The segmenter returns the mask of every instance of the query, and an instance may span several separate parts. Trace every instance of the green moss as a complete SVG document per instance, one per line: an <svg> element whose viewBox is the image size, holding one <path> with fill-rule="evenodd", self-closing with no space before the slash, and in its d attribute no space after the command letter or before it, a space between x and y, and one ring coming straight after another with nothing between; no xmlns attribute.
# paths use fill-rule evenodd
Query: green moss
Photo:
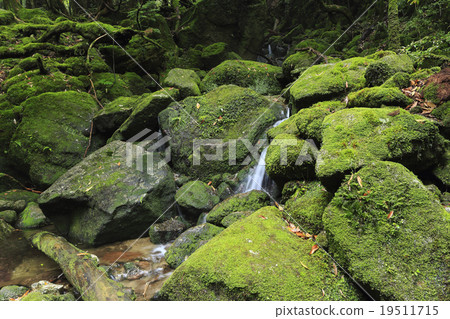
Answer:
<svg viewBox="0 0 450 319"><path fill-rule="evenodd" d="M439 164L433 169L433 173L436 178L441 181L442 184L448 189L450 186L450 141L447 140L447 142L446 151L444 155L440 160Z"/></svg>
<svg viewBox="0 0 450 319"><path fill-rule="evenodd" d="M342 276L335 277L332 272L332 266L324 252L319 250L312 255L308 254L314 242L301 239L287 230L287 224L282 218L280 211L274 207L264 207L246 218L236 222L199 249L182 264L165 283L160 292L162 299L173 300L307 300L358 300L358 295Z"/></svg>
<svg viewBox="0 0 450 319"><path fill-rule="evenodd" d="M170 136L170 143L172 154L172 162L176 170L181 173L198 177L204 181L208 181L219 172L227 173L235 173L241 169L241 165L249 153L248 149L240 139L247 139L250 143L255 144L267 128L275 122L281 115L281 105L272 103L267 99L252 90L232 85L224 85L200 97L188 97L179 104L172 104L158 115L161 129ZM202 144L193 151L193 144L199 139L222 139L221 143L217 144L217 148L223 147L223 156L221 160L205 160L205 154L215 154L214 147ZM230 145L226 142L236 138L236 156L233 155L230 162ZM232 164L235 157L237 165Z"/></svg>
<svg viewBox="0 0 450 319"><path fill-rule="evenodd" d="M450 215L416 177L400 164L389 162L374 162L361 169L357 174L362 182L363 187L360 186L355 176L350 181L350 176L346 176L345 181L326 210L323 220L331 250L338 262L346 268L355 280L368 287L382 300L448 300L449 253Z"/></svg>
<svg viewBox="0 0 450 319"><path fill-rule="evenodd" d="M226 228L237 221L243 219L247 217L253 213L253 211L245 211L241 212L235 212L231 213L222 219L221 224L222 226Z"/></svg>
<svg viewBox="0 0 450 319"><path fill-rule="evenodd" d="M401 109L394 110L390 108L373 109L365 108L358 108L354 109L345 109L327 116L323 123L323 143L317 160L316 173L326 187L336 188L345 173L378 160L388 160L397 161L412 169L424 170L434 165L443 151L444 139L439 135L437 126L432 122L422 117L412 115Z"/></svg>
<svg viewBox="0 0 450 319"><path fill-rule="evenodd" d="M405 54L401 55L391 54L386 56L385 56L369 65L365 74L365 77L367 86L377 86L381 85L393 75L398 72L412 73L414 69L412 60Z"/></svg>
<svg viewBox="0 0 450 319"><path fill-rule="evenodd" d="M18 18L26 22L38 24L53 24L52 20L50 19L45 10L39 9L30 9L22 8L18 10L16 14Z"/></svg>
<svg viewBox="0 0 450 319"><path fill-rule="evenodd" d="M16 202L17 201L25 201L26 203L27 204L31 202L36 202L39 197L39 194L24 190L16 189L17 190L13 190L0 193L0 200Z"/></svg>
<svg viewBox="0 0 450 319"><path fill-rule="evenodd" d="M237 60L228 60L213 68L205 77L202 81L201 88L205 91L210 91L224 84L232 84L250 88L263 95L278 94L281 90L281 86L278 81L278 77L281 76L282 68L253 61Z"/></svg>
<svg viewBox="0 0 450 319"><path fill-rule="evenodd" d="M325 102L320 102L313 105L312 107L303 109L293 115L287 120L276 127L269 130L268 132L268 136L273 139L279 134L292 134L301 139L312 139L316 142L322 142L322 124L323 120L326 116L339 110L345 108L345 104L339 101L327 101Z"/></svg>
<svg viewBox="0 0 450 319"><path fill-rule="evenodd" d="M300 224L305 231L311 234L319 234L323 229L322 216L325 209L331 200L332 196L319 182L315 181L308 183L303 183L302 187L298 187L295 192L286 203L284 208L289 217L294 221Z"/></svg>
<svg viewBox="0 0 450 319"><path fill-rule="evenodd" d="M448 139L450 139L450 101L447 101L434 109L431 113L434 116L440 121L441 121L441 131L444 136Z"/></svg>
<svg viewBox="0 0 450 319"><path fill-rule="evenodd" d="M415 80L428 78L430 76L434 74L439 72L441 69L438 67L434 68L428 69L421 69L417 71L410 75L410 79L415 81Z"/></svg>
<svg viewBox="0 0 450 319"><path fill-rule="evenodd" d="M179 266L191 255L200 247L205 244L211 239L221 232L225 229L211 224L206 223L191 228L186 231L180 235L168 249L165 255L165 259L170 266L175 269Z"/></svg>
<svg viewBox="0 0 450 319"><path fill-rule="evenodd" d="M27 206L23 212L19 215L17 223L17 228L22 229L28 229L39 228L43 226L48 222L45 216L37 203L31 202Z"/></svg>
<svg viewBox="0 0 450 319"><path fill-rule="evenodd" d="M5 221L2 219L0 219L0 241L6 238L10 233L14 231L14 228Z"/></svg>
<svg viewBox="0 0 450 319"><path fill-rule="evenodd" d="M75 301L76 299L73 294L69 293L65 294L44 294L40 292L36 291L32 291L34 292L31 292L21 299L21 301Z"/></svg>
<svg viewBox="0 0 450 319"><path fill-rule="evenodd" d="M411 77L408 73L402 72L398 72L385 81L381 87L388 88L405 88L409 86L410 84L410 80L413 76L412 74Z"/></svg>
<svg viewBox="0 0 450 319"><path fill-rule="evenodd" d="M182 186L176 193L175 198L176 202L180 205L183 211L191 215L197 216L201 213L210 211L214 206L218 204L220 200L218 196L214 193L213 189L205 183L200 181L192 181Z"/></svg>
<svg viewBox="0 0 450 319"><path fill-rule="evenodd" d="M0 212L0 219L2 219L6 222L12 225L13 224L14 224L17 218L17 213L13 210L6 210Z"/></svg>
<svg viewBox="0 0 450 319"><path fill-rule="evenodd" d="M97 113L94 118L94 123L97 129L101 132L106 132L111 134L121 126L131 114L133 110L133 107L138 99L137 97L120 97L105 105L105 107L99 111Z"/></svg>
<svg viewBox="0 0 450 319"><path fill-rule="evenodd" d="M170 70L170 71L165 78L162 85L168 87L174 87L180 89L180 98L185 98L189 96L197 96L201 95L200 88L199 90L199 85L201 81L197 74L193 70L181 69L178 68Z"/></svg>
<svg viewBox="0 0 450 319"><path fill-rule="evenodd" d="M119 97L128 97L133 95L133 93L126 82L122 78L120 75L111 73L93 73L92 78L96 91L98 99L103 102L112 101Z"/></svg>
<svg viewBox="0 0 450 319"><path fill-rule="evenodd" d="M286 58L283 63L282 67L283 75L286 79L291 80L295 78L303 71L314 63L317 58L318 57L309 51L300 51Z"/></svg>
<svg viewBox="0 0 450 319"><path fill-rule="evenodd" d="M280 186L289 180L298 179L310 179L314 178L314 165L316 153L317 150L307 141L298 139L294 135L286 134L280 134L273 140L268 148L266 158L266 173Z"/></svg>
<svg viewBox="0 0 450 319"><path fill-rule="evenodd" d="M0 25L8 25L14 22L14 15L11 11L2 9L0 9Z"/></svg>
<svg viewBox="0 0 450 319"><path fill-rule="evenodd" d="M427 85L421 90L421 92L426 100L433 102L434 104L438 104L442 101L441 100L438 95L438 90L440 90L442 85L443 88L445 84L444 85L440 83L431 83Z"/></svg>
<svg viewBox="0 0 450 319"><path fill-rule="evenodd" d="M373 108L385 106L394 106L405 107L412 104L413 100L405 95L400 89L396 88L374 87L370 88L365 88L359 91L350 93L348 96L348 107L364 107Z"/></svg>
<svg viewBox="0 0 450 319"><path fill-rule="evenodd" d="M294 112L302 108L308 107L315 103L338 98L344 95L346 92L358 90L365 86L365 80L364 75L367 65L373 61L372 59L358 57L331 64L315 65L305 71L299 81L296 81L290 89L290 102L293 107Z"/></svg>
<svg viewBox="0 0 450 319"><path fill-rule="evenodd" d="M235 212L250 211L255 211L262 207L269 205L270 201L269 197L266 193L262 191L258 191L254 190L246 193L237 194L230 197L214 207L207 216L207 222L212 224L221 225L222 220L231 213Z"/></svg>
<svg viewBox="0 0 450 319"><path fill-rule="evenodd" d="M21 286L11 285L13 286L5 286L1 289L0 290L0 301L8 301L11 299L15 299L23 295L28 289L27 287Z"/></svg>

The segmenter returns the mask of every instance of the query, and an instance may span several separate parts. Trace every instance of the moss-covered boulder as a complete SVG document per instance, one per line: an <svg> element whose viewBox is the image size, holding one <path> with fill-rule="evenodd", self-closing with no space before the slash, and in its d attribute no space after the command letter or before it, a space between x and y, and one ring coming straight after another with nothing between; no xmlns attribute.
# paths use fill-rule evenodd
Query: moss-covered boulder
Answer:
<svg viewBox="0 0 450 319"><path fill-rule="evenodd" d="M2 219L0 219L0 241L6 238L10 233L14 231L14 229L12 226Z"/></svg>
<svg viewBox="0 0 450 319"><path fill-rule="evenodd" d="M332 64L315 65L305 71L300 80L296 81L289 91L290 97L290 102L294 109L294 111L311 106L315 103L338 98L342 96L347 92L359 90L365 86L365 80L364 76L367 66L374 60L370 58L361 58L357 57Z"/></svg>
<svg viewBox="0 0 450 319"><path fill-rule="evenodd" d="M39 228L47 224L47 220L46 216L45 216L37 203L31 202L27 206L20 214L17 221L16 227L20 229L30 229Z"/></svg>
<svg viewBox="0 0 450 319"><path fill-rule="evenodd" d="M8 10L0 9L0 25L8 25L14 22L15 18L14 19L14 14L10 11Z"/></svg>
<svg viewBox="0 0 450 319"><path fill-rule="evenodd" d="M431 121L419 116L412 115L402 109L384 108L379 109L361 108L341 110L326 117L323 123L323 143L316 164L316 174L325 186L330 189L337 188L345 174L377 160L389 160L399 162L411 169L424 170L434 165L444 150L444 138L439 134L438 127Z"/></svg>
<svg viewBox="0 0 450 319"><path fill-rule="evenodd" d="M318 181L308 183L304 183L302 187L298 187L294 194L287 200L284 208L290 218L291 218L301 225L305 231L311 234L319 234L323 229L322 216L325 209L331 200L333 195L327 191Z"/></svg>
<svg viewBox="0 0 450 319"><path fill-rule="evenodd" d="M12 225L16 222L17 218L17 214L16 211L12 210L3 210L5 211L0 211L0 219L2 219L6 222Z"/></svg>
<svg viewBox="0 0 450 319"><path fill-rule="evenodd" d="M163 133L168 135L172 154L172 162L176 171L187 175L194 176L206 181L220 172L225 173L235 173L241 169L241 165L250 153L242 139L246 139L247 144L255 145L260 137L268 127L281 117L281 105L271 103L270 101L252 90L232 85L226 85L218 88L201 97L189 97L178 104L173 104L159 114L159 120ZM222 149L223 155L214 160L208 160L206 156L220 153ZM209 142L208 139L215 139Z"/></svg>
<svg viewBox="0 0 450 319"><path fill-rule="evenodd" d="M203 79L201 85L202 90L206 91L210 91L222 85L229 84L237 85L243 87L247 87L263 95L275 95L281 93L281 85L278 80L281 76L283 70L279 67L254 61L238 60L229 60L223 62L211 70Z"/></svg>
<svg viewBox="0 0 450 319"><path fill-rule="evenodd" d="M218 42L207 46L202 50L201 55L201 59L203 64L206 69L210 69L218 65L222 62L226 60L241 59L237 54L233 52L229 52L228 48L228 44L223 42Z"/></svg>
<svg viewBox="0 0 450 319"><path fill-rule="evenodd" d="M266 193L262 191L253 190L246 193L242 193L234 195L228 198L214 207L207 216L207 222L220 226L223 219L231 213L235 212L246 211L255 211L261 208L270 204L270 198Z"/></svg>
<svg viewBox="0 0 450 319"><path fill-rule="evenodd" d="M358 300L358 295L356 291L341 274L335 276L332 271L332 264L326 254L320 250L311 255L309 253L314 242L301 239L287 229L288 225L283 219L280 211L274 207L264 207L245 219L236 222L191 255L173 274L165 283L160 292L161 299L176 300L290 300Z"/></svg>
<svg viewBox="0 0 450 319"><path fill-rule="evenodd" d="M322 142L322 122L326 116L346 107L346 105L339 101L326 101L314 104L312 107L303 109L294 114L288 119L276 127L270 129L267 134L273 140L278 134L292 134L301 139L312 139L316 142Z"/></svg>
<svg viewBox="0 0 450 319"><path fill-rule="evenodd" d="M136 97L120 97L109 103L107 103L104 108L97 112L94 118L94 123L99 132L112 134L115 131L124 123L131 114L138 98Z"/></svg>
<svg viewBox="0 0 450 319"><path fill-rule="evenodd" d="M10 141L16 129L21 116L22 111L22 107L14 107L10 106L8 102L3 105L7 105L10 107L7 107L0 109L0 154L6 154L9 146Z"/></svg>
<svg viewBox="0 0 450 319"><path fill-rule="evenodd" d="M149 233L150 241L154 244L164 244L171 241L175 239L180 235L187 229L186 224L179 220L175 219L171 219L161 223L154 224L149 228Z"/></svg>
<svg viewBox="0 0 450 319"><path fill-rule="evenodd" d="M448 282L449 278L450 253L448 243L450 239L450 216L417 177L400 164L391 162L376 162L368 165L357 172L353 179L348 175L324 213L323 220L331 250L338 262L348 270L355 280L367 287L377 297L383 300L448 300L449 292Z"/></svg>
<svg viewBox="0 0 450 319"><path fill-rule="evenodd" d="M414 74L412 75L407 74L409 73L403 72L397 72L385 81L381 86L381 87L386 88L405 88L409 86L410 84L410 79L417 79L419 78L415 78Z"/></svg>
<svg viewBox="0 0 450 319"><path fill-rule="evenodd" d="M104 73L94 73L92 76L92 80L94 84L97 96L98 99L104 103L115 100L117 98L125 96L125 97L129 97L133 95L133 93L128 85L122 78L121 74L115 74L106 72Z"/></svg>
<svg viewBox="0 0 450 319"><path fill-rule="evenodd" d="M425 99L434 103L439 104L450 100L450 67L449 67L442 70L438 73L431 76L427 79L424 86L421 90L421 92Z"/></svg>
<svg viewBox="0 0 450 319"><path fill-rule="evenodd" d="M410 57L405 54L398 55L394 54L390 54L374 62L370 63L365 74L365 77L367 86L377 86L381 85L393 75L398 72L412 73L414 70L413 62Z"/></svg>
<svg viewBox="0 0 450 319"><path fill-rule="evenodd" d="M159 131L158 118L158 114L163 110L178 97L179 91L177 90L161 90L153 93L146 93L131 101L133 109L132 113L130 115L114 133L111 139L114 140L126 140L132 138L144 130L149 129L153 131Z"/></svg>
<svg viewBox="0 0 450 319"><path fill-rule="evenodd" d="M252 211L243 211L239 212L235 212L231 213L222 219L221 224L222 226L226 228L237 221L247 217L251 215L254 212Z"/></svg>
<svg viewBox="0 0 450 319"><path fill-rule="evenodd" d="M392 106L405 107L412 104L413 100L405 95L400 89L396 88L373 87L369 88L365 88L359 91L350 93L348 96L348 107L367 107L372 108L386 106Z"/></svg>
<svg viewBox="0 0 450 319"><path fill-rule="evenodd" d="M433 174L448 190L450 187L450 141L447 140L446 148L446 152L440 160L438 164L433 169Z"/></svg>
<svg viewBox="0 0 450 319"><path fill-rule="evenodd" d="M167 250L165 255L165 259L171 268L176 268L180 265L191 255L200 247L205 244L211 239L221 232L225 229L208 223L206 223L190 228L181 234Z"/></svg>
<svg viewBox="0 0 450 319"><path fill-rule="evenodd" d="M75 301L76 299L72 293L60 294L45 294L41 292L37 291L32 291L20 300L21 301Z"/></svg>
<svg viewBox="0 0 450 319"><path fill-rule="evenodd" d="M0 204L0 208L5 207L12 207L6 209L12 209L19 213L26 207L28 203L33 202L37 202L38 198L39 198L39 194L30 191L19 189L16 189L0 193L0 202L10 203L4 206Z"/></svg>
<svg viewBox="0 0 450 319"><path fill-rule="evenodd" d="M450 139L450 101L447 101L434 109L431 113L434 116L438 119L441 125L440 128L441 134L445 136L448 139Z"/></svg>
<svg viewBox="0 0 450 319"><path fill-rule="evenodd" d="M6 286L0 289L0 301L8 301L11 299L15 299L25 294L25 293L28 289L27 287L21 286L14 285L10 286Z"/></svg>
<svg viewBox="0 0 450 319"><path fill-rule="evenodd" d="M40 196L39 203L45 214L55 225L61 233L67 236L72 241L90 244L98 244L132 238L141 235L151 224L157 220L163 221L170 218L174 213L173 205L175 190L175 183L171 170L160 157L158 153L144 152L140 155L134 147L130 150L125 142L115 141L98 150L68 171Z"/></svg>
<svg viewBox="0 0 450 319"><path fill-rule="evenodd" d="M285 59L282 65L283 76L288 80L292 80L296 78L302 72L312 65L316 61L317 57L316 55L309 51L301 51L291 55Z"/></svg>
<svg viewBox="0 0 450 319"><path fill-rule="evenodd" d="M189 216L194 218L198 217L201 213L210 211L213 207L219 203L220 199L218 195L216 195L212 188L205 183L200 181L192 181L184 185L176 191L175 199L178 204L181 208L183 212Z"/></svg>
<svg viewBox="0 0 450 319"><path fill-rule="evenodd" d="M15 165L28 174L34 183L43 187L48 187L69 168L81 161L89 144L90 124L98 107L92 97L86 93L80 93L72 91L53 93L45 93L29 99L21 105L24 107L23 118L12 139L9 150L9 155ZM96 147L95 143L91 142L91 151Z"/></svg>
<svg viewBox="0 0 450 319"><path fill-rule="evenodd" d="M304 179L309 180L315 177L314 171L315 161L318 150L316 146L305 140L301 140L290 134L280 134L270 143L265 160L266 164L266 172L278 185L282 185L286 182L293 179Z"/></svg>
<svg viewBox="0 0 450 319"><path fill-rule="evenodd" d="M180 90L180 98L185 98L189 96L197 96L201 95L199 86L201 81L200 77L192 70L176 68L169 71L169 72L162 83L163 86L168 87L174 87Z"/></svg>

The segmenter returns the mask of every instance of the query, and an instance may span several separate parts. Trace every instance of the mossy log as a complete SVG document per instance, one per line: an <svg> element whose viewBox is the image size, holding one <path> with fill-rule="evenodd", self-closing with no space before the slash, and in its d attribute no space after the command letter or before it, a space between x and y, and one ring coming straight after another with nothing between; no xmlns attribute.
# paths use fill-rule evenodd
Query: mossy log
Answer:
<svg viewBox="0 0 450 319"><path fill-rule="evenodd" d="M38 249L45 253L49 257L58 263L68 281L81 293L81 298L86 301L129 301L134 299L132 295L120 284L108 278L98 266L97 258L85 253L71 244L65 239L50 232L42 231L31 237L32 244Z"/></svg>
<svg viewBox="0 0 450 319"><path fill-rule="evenodd" d="M41 53L45 54L45 52L50 51L55 52L59 56L78 56L82 53L84 54L88 48L88 45L85 43L80 43L76 45L72 46L61 45L57 45L50 43L30 43L28 44L14 47L2 46L0 48L0 59L11 58L21 58L30 56L36 53Z"/></svg>

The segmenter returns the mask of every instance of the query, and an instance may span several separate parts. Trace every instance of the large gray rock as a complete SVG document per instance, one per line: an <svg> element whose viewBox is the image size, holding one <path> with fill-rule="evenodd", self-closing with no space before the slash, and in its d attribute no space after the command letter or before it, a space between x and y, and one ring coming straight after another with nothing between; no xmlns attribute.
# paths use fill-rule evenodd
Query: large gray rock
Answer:
<svg viewBox="0 0 450 319"><path fill-rule="evenodd" d="M136 160L138 156L135 151L129 153L131 166L127 166L127 142L116 141L109 144L92 154L65 174L40 196L39 202L44 212L54 223L58 229L72 241L93 244L98 244L131 238L138 236L162 215L161 221L170 218L174 212L173 206L175 190L175 184L172 172L168 165L163 162L158 153L145 153L141 161L145 164L153 155L152 165L138 169Z"/></svg>

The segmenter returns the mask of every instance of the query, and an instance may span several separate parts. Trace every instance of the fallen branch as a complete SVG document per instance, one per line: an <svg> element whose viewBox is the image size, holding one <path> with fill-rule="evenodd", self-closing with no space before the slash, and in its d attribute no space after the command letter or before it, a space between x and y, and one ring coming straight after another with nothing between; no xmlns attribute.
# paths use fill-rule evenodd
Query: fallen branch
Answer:
<svg viewBox="0 0 450 319"><path fill-rule="evenodd" d="M33 246L42 251L59 265L66 278L77 290L81 294L81 298L86 301L129 301L134 299L134 294L132 295L120 284L108 278L104 271L100 269L92 255L77 255L84 252L69 243L66 239L49 232L44 231L38 233L31 237Z"/></svg>

